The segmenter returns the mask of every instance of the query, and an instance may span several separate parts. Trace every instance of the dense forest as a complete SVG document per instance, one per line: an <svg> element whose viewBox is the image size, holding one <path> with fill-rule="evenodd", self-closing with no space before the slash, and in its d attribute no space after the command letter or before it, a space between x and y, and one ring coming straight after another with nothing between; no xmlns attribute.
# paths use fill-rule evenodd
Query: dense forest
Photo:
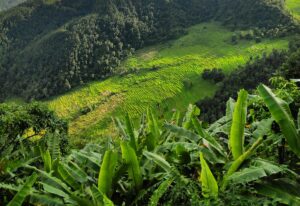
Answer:
<svg viewBox="0 0 300 206"><path fill-rule="evenodd" d="M187 1L177 0L172 1L158 0L147 1L135 0L103 1L99 0L84 1L80 0L73 1L69 0L53 1L31 0L0 15L0 52L1 56L0 63L0 70L1 100L10 97L21 97L28 100L48 97L68 90L76 86L81 85L91 80L104 78L116 72L115 68L119 66L121 61L132 54L136 49L165 40L174 38L185 33L185 28L191 25L208 20L217 19L232 28L245 26L259 30L259 36L283 36L297 30L296 23L291 16L284 9L280 2L260 0L250 1L202 0L191 0Z"/></svg>

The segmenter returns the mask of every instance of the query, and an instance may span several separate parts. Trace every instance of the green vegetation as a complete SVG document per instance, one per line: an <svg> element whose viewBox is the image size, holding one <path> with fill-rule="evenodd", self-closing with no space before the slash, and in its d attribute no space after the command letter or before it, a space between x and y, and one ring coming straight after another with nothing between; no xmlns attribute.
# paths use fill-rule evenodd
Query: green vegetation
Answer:
<svg viewBox="0 0 300 206"><path fill-rule="evenodd" d="M126 114L125 121L114 119L118 139L103 141L107 144L88 144L82 150L74 149L66 156L62 156L58 146L53 146L53 139L43 138L30 143L32 147L17 147L16 153L24 154L19 160L20 164L15 164L14 156L1 156L0 181L1 194L0 199L2 203L10 205L62 205L69 204L81 206L144 205L154 206L161 205L176 205L184 203L186 205L264 205L273 204L296 205L300 203L298 166L300 146L299 141L299 126L288 106L294 102L294 96L289 94L299 93L299 89L294 83L279 78L273 81L285 86L272 90L264 85L258 87L258 95L248 95L244 89L240 91L236 102L231 98L227 104L227 114L216 122L206 128L203 123L196 118L200 112L196 106L190 105L183 119L176 114L169 120L165 120L163 125L158 124L157 118L150 110L141 117L141 122L139 126L133 126L131 118ZM247 109L254 104L258 105L259 110ZM289 145L277 145L286 138ZM28 139L21 139L23 145L28 145ZM278 147L285 150L279 153ZM280 129L274 127L278 122Z"/></svg>
<svg viewBox="0 0 300 206"><path fill-rule="evenodd" d="M289 10L290 10L297 20L300 20L300 4L299 0L286 0L286 5Z"/></svg>
<svg viewBox="0 0 300 206"><path fill-rule="evenodd" d="M228 98L237 98L236 93L240 88L244 88L248 91L255 90L259 83L263 83L267 85L270 85L269 79L274 76L275 73L288 79L300 79L300 50L299 52L300 45L300 41L299 37L295 37L290 40L289 47L288 51L274 51L268 55L264 55L260 58L254 58L245 65L238 68L240 69L234 71L229 75L221 82L218 90L212 98L208 98L202 99L197 102L197 106L201 109L201 119L208 122L213 122L225 115L225 108L226 102ZM216 72L209 75L215 75L211 77L211 78L220 76Z"/></svg>
<svg viewBox="0 0 300 206"><path fill-rule="evenodd" d="M70 127L71 141L77 142L94 140L100 137L111 133L110 115L120 115L126 112L130 113L134 119L145 111L149 106L155 109L159 115L169 115L165 112L176 108L182 111L189 104L203 98L213 95L218 87L211 82L202 80L201 74L205 68L222 68L227 74L237 67L246 63L250 57L254 57L265 52L269 53L274 49L282 49L287 48L288 43L288 39L266 39L259 43L255 43L255 41L242 41L238 44L232 44L230 39L233 33L216 23L204 23L190 28L188 34L174 41L137 51L137 54L127 59L125 63L120 67L122 71L129 70L129 74L122 75L110 78L100 82L95 82L47 102L50 108L54 110L61 117L70 120ZM87 136L92 139L86 139Z"/></svg>
<svg viewBox="0 0 300 206"><path fill-rule="evenodd" d="M65 205L84 206L142 205L155 206L165 205L208 206L240 205L244 206L287 205L300 206L300 48L298 3L291 0L88 0L29 0L0 14L0 205L17 206L61 206ZM43 100L35 103L35 99Z"/></svg>

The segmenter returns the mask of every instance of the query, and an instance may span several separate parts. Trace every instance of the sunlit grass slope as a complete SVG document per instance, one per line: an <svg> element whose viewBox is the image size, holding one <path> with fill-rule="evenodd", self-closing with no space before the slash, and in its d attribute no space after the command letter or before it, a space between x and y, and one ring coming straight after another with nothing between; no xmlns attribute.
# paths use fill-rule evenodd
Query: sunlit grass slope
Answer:
<svg viewBox="0 0 300 206"><path fill-rule="evenodd" d="M174 108L180 109L184 109L189 103L193 103L200 99L213 95L218 86L201 78L202 69L215 67L224 69L228 73L238 66L244 64L251 57L260 55L264 52L269 52L275 48L279 49L288 47L288 39L283 39L265 40L260 43L256 43L252 41L243 41L234 46L230 41L232 32L219 25L218 23L203 23L190 28L188 34L174 41L154 46L138 51L135 55L124 62L122 66L128 69L139 68L137 72L128 75L112 77L106 80L92 83L47 102L50 108L56 111L58 115L70 121L70 133L73 141L76 143L87 141L95 140L112 133L111 126L111 114L121 116L127 111L133 118L144 112L149 107L154 108L160 115L165 111L170 111Z"/></svg>
<svg viewBox="0 0 300 206"><path fill-rule="evenodd" d="M286 0L286 5L287 7L292 13L295 17L296 19L300 20L300 0Z"/></svg>

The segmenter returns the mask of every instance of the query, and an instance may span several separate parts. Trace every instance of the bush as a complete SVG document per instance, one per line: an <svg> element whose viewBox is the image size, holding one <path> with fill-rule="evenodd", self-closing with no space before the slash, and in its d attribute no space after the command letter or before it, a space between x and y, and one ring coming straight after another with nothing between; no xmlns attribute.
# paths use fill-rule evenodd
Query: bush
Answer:
<svg viewBox="0 0 300 206"><path fill-rule="evenodd" d="M202 78L205 80L210 80L216 83L223 81L225 77L225 75L222 69L218 69L214 68L215 69L205 69L202 74Z"/></svg>

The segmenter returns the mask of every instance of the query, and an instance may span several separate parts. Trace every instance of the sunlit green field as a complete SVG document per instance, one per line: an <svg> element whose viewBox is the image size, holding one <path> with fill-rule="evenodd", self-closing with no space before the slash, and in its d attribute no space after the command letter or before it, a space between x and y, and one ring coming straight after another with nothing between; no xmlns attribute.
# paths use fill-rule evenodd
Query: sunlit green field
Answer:
<svg viewBox="0 0 300 206"><path fill-rule="evenodd" d="M147 107L152 107L157 113L161 114L165 111L170 111L174 108L182 110L190 103L194 103L200 99L210 96L214 94L218 86L210 82L205 81L200 77L204 68L222 68L227 74L238 66L244 64L252 57L260 55L265 52L270 52L273 48L280 49L287 48L288 43L288 39L281 39L265 40L260 43L256 43L253 41L243 41L234 46L231 42L231 37L233 33L217 23L203 23L190 28L188 34L176 40L137 51L136 55L132 56L123 63L121 67L129 69L140 68L137 72L122 76L116 76L103 81L93 82L83 87L53 99L46 102L50 108L56 111L58 115L70 121L70 134L72 143L83 143L87 141L95 141L100 139L108 134L113 134L111 114L122 117L126 111L134 118L137 117L147 109Z"/></svg>
<svg viewBox="0 0 300 206"><path fill-rule="evenodd" d="M300 0L286 0L286 5L288 8L296 18L296 19L300 20Z"/></svg>

